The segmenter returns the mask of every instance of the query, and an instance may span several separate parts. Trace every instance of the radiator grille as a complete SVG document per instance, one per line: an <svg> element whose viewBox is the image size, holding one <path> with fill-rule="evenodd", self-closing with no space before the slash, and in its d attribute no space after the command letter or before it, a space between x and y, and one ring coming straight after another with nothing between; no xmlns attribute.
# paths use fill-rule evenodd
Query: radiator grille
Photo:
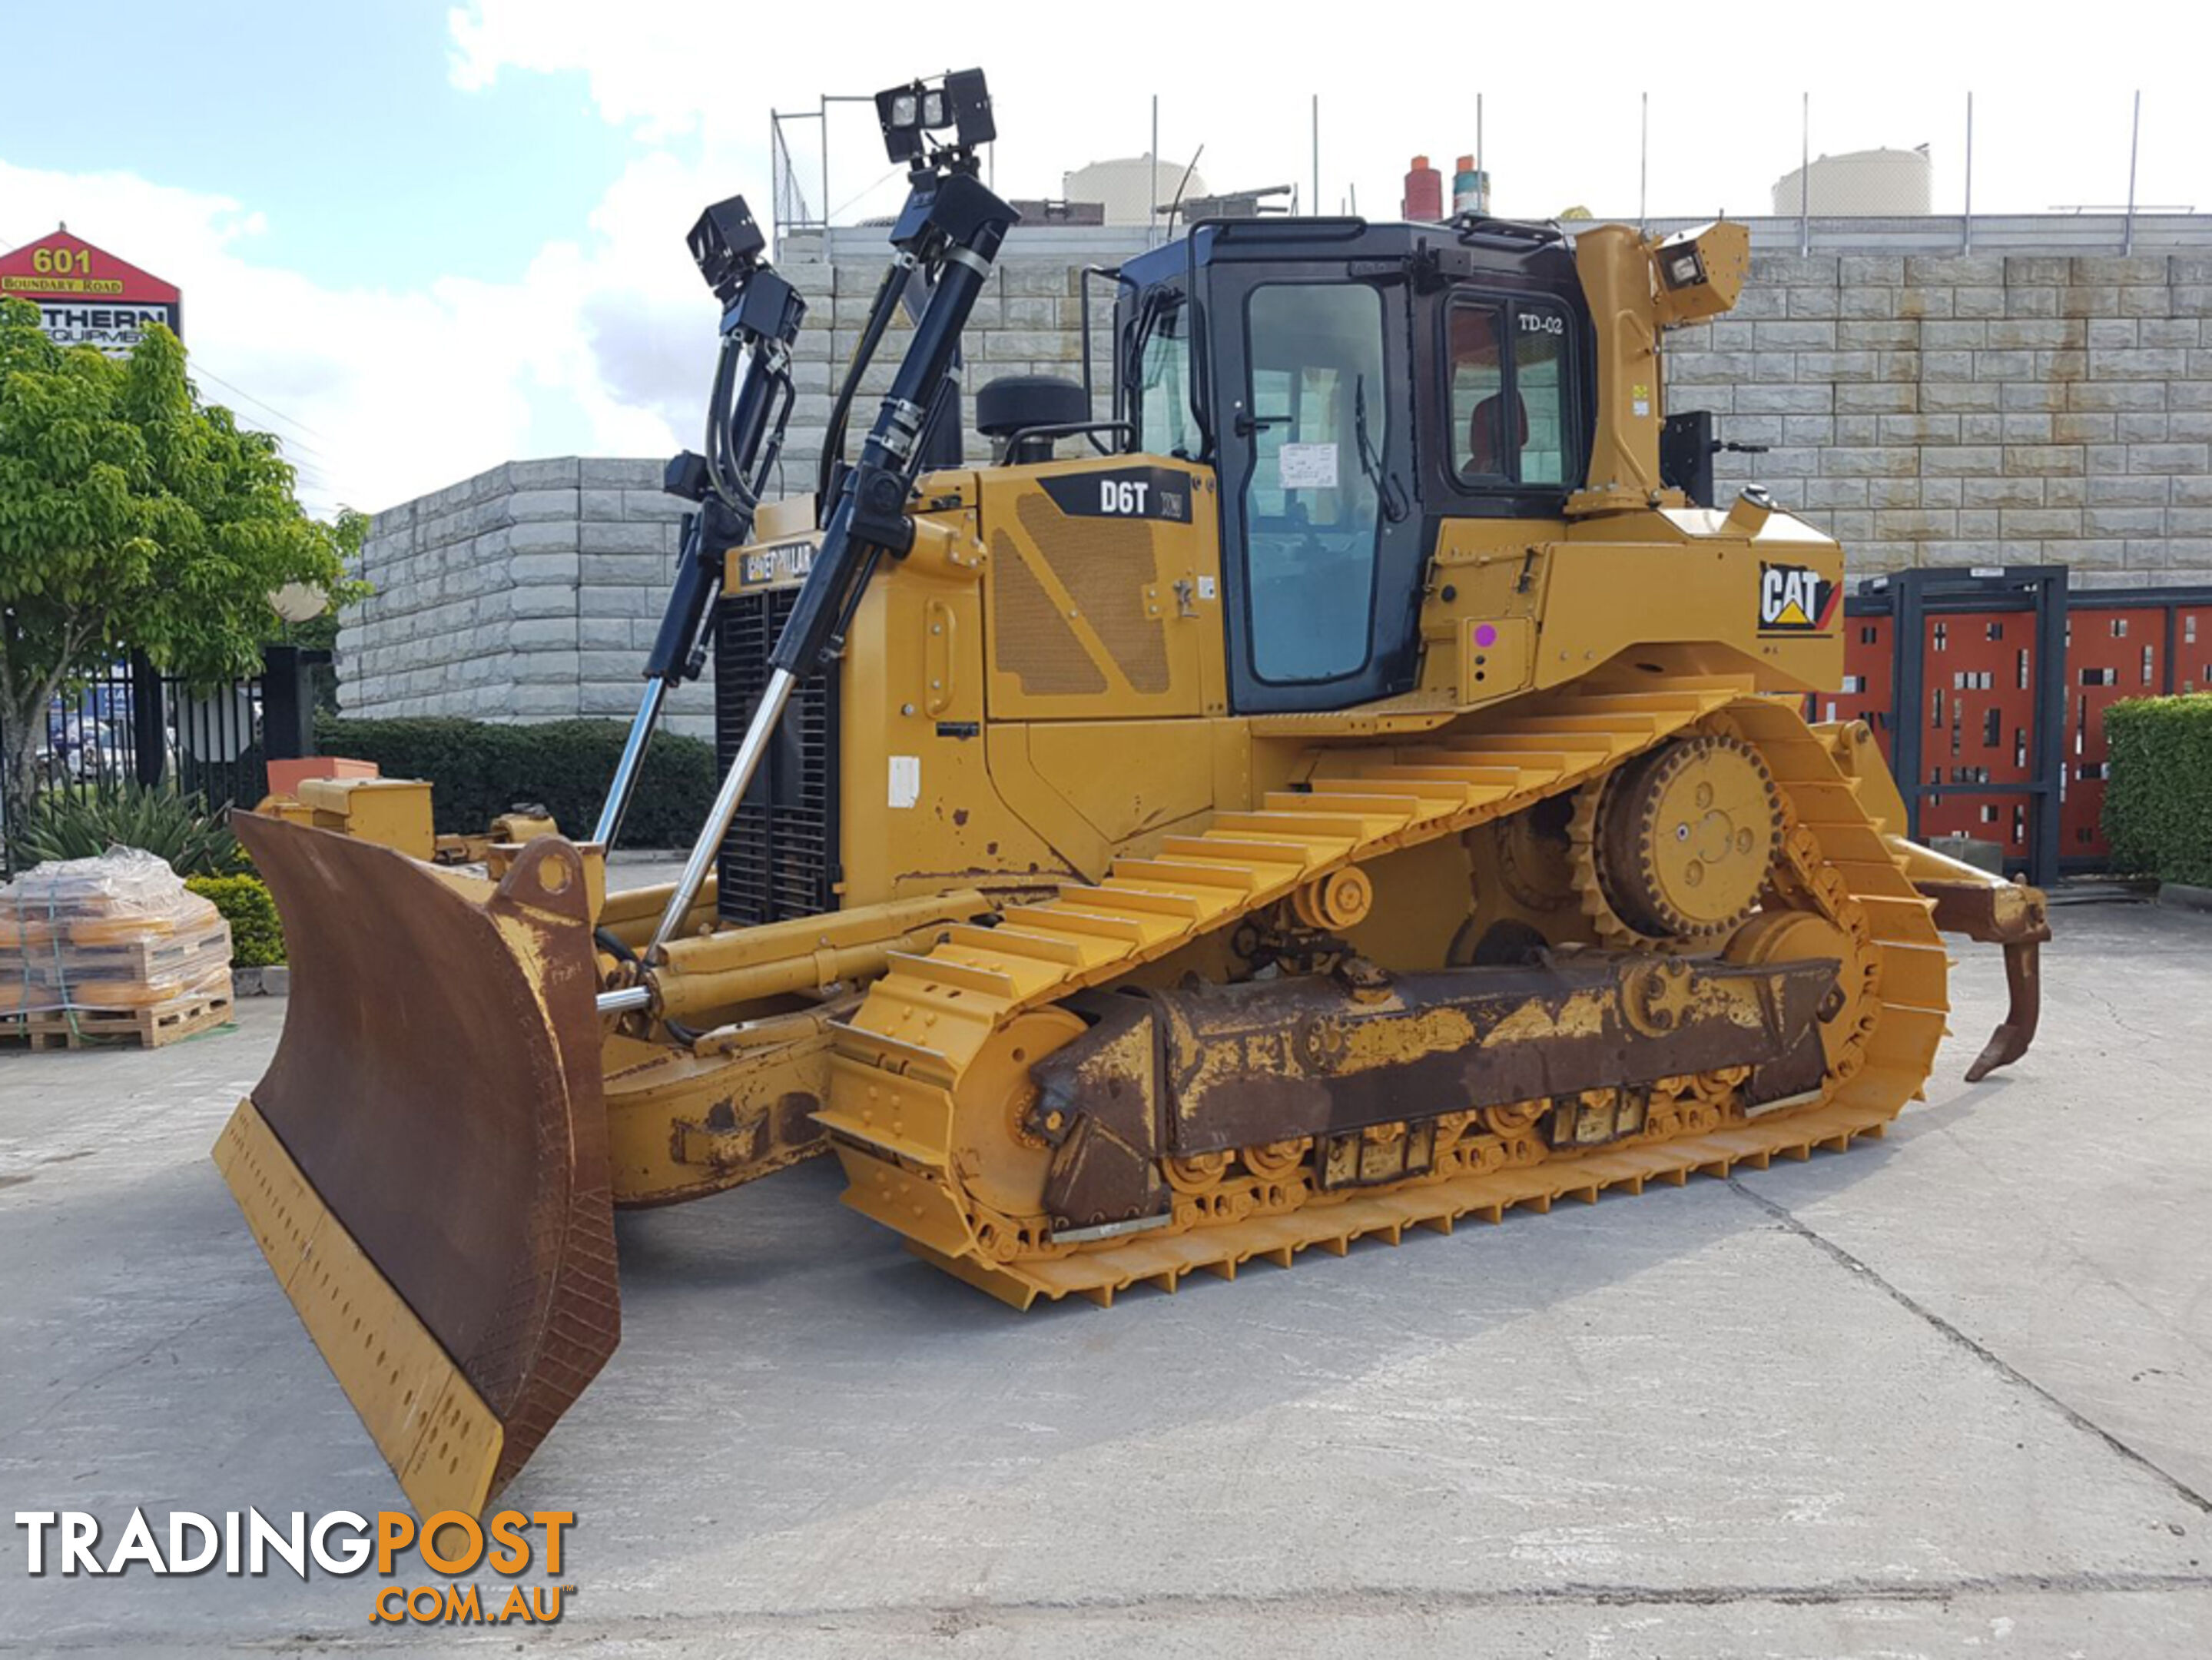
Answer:
<svg viewBox="0 0 2212 1660"><path fill-rule="evenodd" d="M1002 530L994 537L990 571L996 618L998 665L1019 678L1022 693L1033 696L1097 695L1107 690L1107 679L1018 551L1013 538Z"/></svg>
<svg viewBox="0 0 2212 1660"><path fill-rule="evenodd" d="M817 675L800 682L720 853L718 914L726 921L748 926L834 909L838 859L836 690L834 676ZM769 675L768 655L799 592L789 587L730 596L722 601L716 637L716 726L719 765L727 770Z"/></svg>
<svg viewBox="0 0 2212 1660"><path fill-rule="evenodd" d="M1048 563L1133 689L1144 694L1164 692L1170 684L1164 620L1146 604L1146 587L1158 581L1156 524L1147 520L1064 516L1048 497L1038 491L1018 498L1018 514L1024 532Z"/></svg>

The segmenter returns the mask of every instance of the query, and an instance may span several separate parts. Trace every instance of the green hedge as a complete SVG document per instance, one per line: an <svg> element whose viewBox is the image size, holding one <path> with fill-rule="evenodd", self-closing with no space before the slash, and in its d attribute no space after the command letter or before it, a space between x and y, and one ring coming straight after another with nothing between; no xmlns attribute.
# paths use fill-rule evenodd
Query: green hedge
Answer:
<svg viewBox="0 0 2212 1660"><path fill-rule="evenodd" d="M196 876L187 879L186 885L191 891L211 901L230 926L233 943L232 965L235 967L265 967L286 962L285 945L278 913L269 887L256 876L238 875L220 877Z"/></svg>
<svg viewBox="0 0 2212 1660"><path fill-rule="evenodd" d="M2110 752L2103 823L2116 870L2155 875L2164 880L2212 886L2212 692L2188 696L2128 701L2109 707L2104 717Z"/></svg>
<svg viewBox="0 0 2212 1660"><path fill-rule="evenodd" d="M430 781L434 822L441 834L483 834L493 818L521 804L543 804L565 836L586 837L593 828L627 733L626 724L580 719L528 725L480 722L453 716L372 720L319 719L315 731L320 753L375 762L384 775ZM714 747L700 739L664 733L656 734L621 836L622 845L635 848L688 847L708 814L719 782Z"/></svg>

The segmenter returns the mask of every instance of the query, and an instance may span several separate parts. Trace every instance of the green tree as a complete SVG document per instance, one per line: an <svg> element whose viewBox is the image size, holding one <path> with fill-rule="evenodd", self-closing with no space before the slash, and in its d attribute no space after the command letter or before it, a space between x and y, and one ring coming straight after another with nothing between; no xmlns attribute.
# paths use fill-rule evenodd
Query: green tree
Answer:
<svg viewBox="0 0 2212 1660"><path fill-rule="evenodd" d="M6 737L0 787L26 806L39 786L36 759L55 694L136 647L167 672L209 685L253 672L261 646L280 626L267 597L287 582L312 583L343 604L360 591L346 576L340 530L310 519L294 496L294 473L272 436L241 429L228 408L201 404L177 337L158 325L121 362L85 348L61 350L41 332L35 307L0 300L0 727Z"/></svg>

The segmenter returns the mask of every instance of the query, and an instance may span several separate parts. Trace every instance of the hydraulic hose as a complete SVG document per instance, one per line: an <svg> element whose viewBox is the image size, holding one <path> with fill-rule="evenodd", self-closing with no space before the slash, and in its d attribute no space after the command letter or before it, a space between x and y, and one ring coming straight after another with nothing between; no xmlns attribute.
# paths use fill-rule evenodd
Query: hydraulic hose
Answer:
<svg viewBox="0 0 2212 1660"><path fill-rule="evenodd" d="M914 265L910 257L902 252L888 265L853 355L827 424L817 472L817 512L825 520L830 504L829 500L835 465L842 459L851 409L861 380L879 346Z"/></svg>

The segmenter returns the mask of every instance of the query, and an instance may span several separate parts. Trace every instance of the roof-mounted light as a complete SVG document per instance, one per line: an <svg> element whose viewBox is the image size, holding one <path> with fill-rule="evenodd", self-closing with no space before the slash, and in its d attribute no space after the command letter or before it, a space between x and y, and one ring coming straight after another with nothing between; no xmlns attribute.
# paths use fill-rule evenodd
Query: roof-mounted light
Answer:
<svg viewBox="0 0 2212 1660"><path fill-rule="evenodd" d="M974 70L946 73L935 82L921 79L878 93L875 100L889 158L896 163L921 161L928 144L928 135L952 128L954 150L964 154L996 137L990 100L982 71Z"/></svg>

